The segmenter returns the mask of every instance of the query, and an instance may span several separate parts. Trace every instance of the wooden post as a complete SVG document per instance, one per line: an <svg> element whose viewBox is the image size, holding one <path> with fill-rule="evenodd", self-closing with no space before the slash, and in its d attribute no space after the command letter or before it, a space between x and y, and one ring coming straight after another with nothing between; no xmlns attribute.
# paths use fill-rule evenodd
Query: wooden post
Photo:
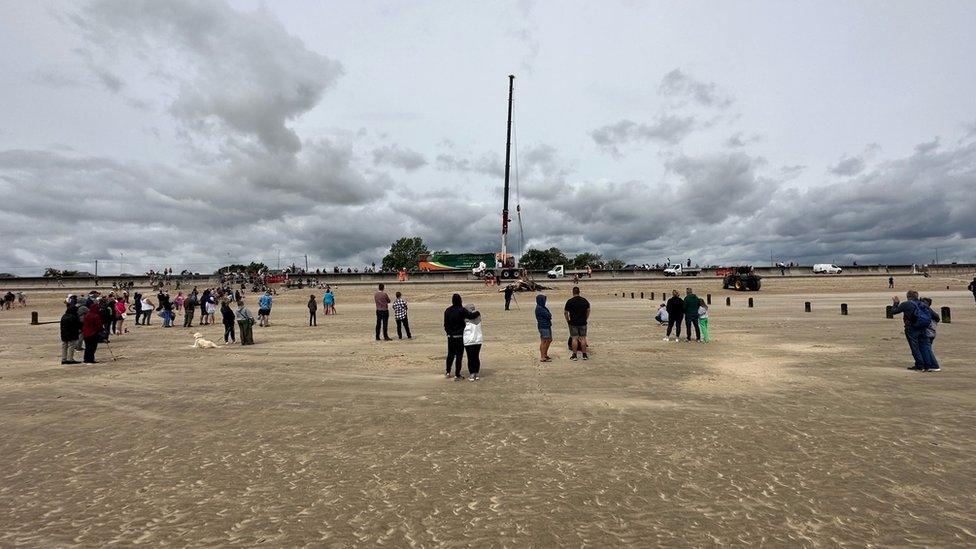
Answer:
<svg viewBox="0 0 976 549"><path fill-rule="evenodd" d="M892 319L894 318L893 313L893 306L891 305L887 305L885 309L885 315L887 319Z"/></svg>
<svg viewBox="0 0 976 549"><path fill-rule="evenodd" d="M36 311L32 311L31 314L31 325L38 325L39 323L38 312Z"/></svg>
<svg viewBox="0 0 976 549"><path fill-rule="evenodd" d="M726 304L727 306L731 306L731 299L730 297L726 297Z"/></svg>
<svg viewBox="0 0 976 549"><path fill-rule="evenodd" d="M810 313L811 311L811 302L808 301L804 303L804 309L806 313Z"/></svg>
<svg viewBox="0 0 976 549"><path fill-rule="evenodd" d="M845 315L844 316L848 315L848 306L846 303L842 303L841 306L841 315Z"/></svg>
<svg viewBox="0 0 976 549"><path fill-rule="evenodd" d="M754 301L752 297L748 298L748 306L749 308L753 308L754 306Z"/></svg>
<svg viewBox="0 0 976 549"><path fill-rule="evenodd" d="M941 309L941 322L946 324L951 323L951 312L950 307L944 305Z"/></svg>
<svg viewBox="0 0 976 549"><path fill-rule="evenodd" d="M709 306L710 305L712 301L712 297L710 293L708 294L706 294L706 302Z"/></svg>

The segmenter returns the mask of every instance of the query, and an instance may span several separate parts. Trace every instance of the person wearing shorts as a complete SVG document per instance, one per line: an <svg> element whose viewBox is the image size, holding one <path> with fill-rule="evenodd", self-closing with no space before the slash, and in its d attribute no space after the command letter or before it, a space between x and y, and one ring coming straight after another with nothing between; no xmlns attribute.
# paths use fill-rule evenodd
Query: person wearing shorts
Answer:
<svg viewBox="0 0 976 549"><path fill-rule="evenodd" d="M259 326L266 327L270 325L270 317L272 305L271 291L266 291L259 299L259 309L258 313L259 321Z"/></svg>
<svg viewBox="0 0 976 549"><path fill-rule="evenodd" d="M537 294L536 299L537 307L536 305L535 314L540 337L540 362L550 362L552 358L548 356L548 350L552 341L552 314L546 306L547 297L543 294Z"/></svg>
<svg viewBox="0 0 976 549"><path fill-rule="evenodd" d="M573 287L572 291L573 297L566 302L564 309L564 316L568 322L572 348L572 353L569 360L577 360L577 353L580 352L583 360L588 360L587 349L587 329L588 319L590 312L590 305L588 301L580 295L580 291L579 287Z"/></svg>

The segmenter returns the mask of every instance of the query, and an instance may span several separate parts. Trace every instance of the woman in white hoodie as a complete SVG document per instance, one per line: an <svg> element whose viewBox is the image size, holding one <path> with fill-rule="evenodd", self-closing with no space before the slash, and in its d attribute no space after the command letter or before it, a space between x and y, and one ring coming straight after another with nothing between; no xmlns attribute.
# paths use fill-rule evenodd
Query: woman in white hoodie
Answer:
<svg viewBox="0 0 976 549"><path fill-rule="evenodd" d="M470 319L465 319L465 326L463 334L463 342L468 361L469 376L469 380L473 382L480 379L480 360L479 356L483 340L482 326L481 325L482 318L480 315ZM472 313L478 312L473 304L468 304L467 309Z"/></svg>

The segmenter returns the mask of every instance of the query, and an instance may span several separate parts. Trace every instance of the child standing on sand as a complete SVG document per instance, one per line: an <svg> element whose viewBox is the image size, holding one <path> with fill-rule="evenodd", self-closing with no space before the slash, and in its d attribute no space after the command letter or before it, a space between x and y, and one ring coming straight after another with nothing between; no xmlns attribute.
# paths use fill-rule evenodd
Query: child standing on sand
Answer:
<svg viewBox="0 0 976 549"><path fill-rule="evenodd" d="M480 379L480 351L482 346L483 338L481 322L481 316L476 314L477 310L473 304L469 304L467 309L471 315L476 315L471 318L466 318L463 334L463 342L468 361L469 377L469 381L473 382Z"/></svg>
<svg viewBox="0 0 976 549"><path fill-rule="evenodd" d="M701 341L704 343L709 343L708 326L708 306L704 301L698 300L700 301L698 310L699 322L698 322L702 337Z"/></svg>

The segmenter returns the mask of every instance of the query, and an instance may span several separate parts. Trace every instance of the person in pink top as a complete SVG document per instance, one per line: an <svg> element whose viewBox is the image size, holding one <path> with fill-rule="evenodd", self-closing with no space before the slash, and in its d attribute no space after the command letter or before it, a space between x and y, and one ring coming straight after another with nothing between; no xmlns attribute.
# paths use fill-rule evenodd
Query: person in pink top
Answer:
<svg viewBox="0 0 976 549"><path fill-rule="evenodd" d="M115 315L115 322L112 324L115 328L115 334L120 336L123 332L123 325L125 317L126 308L126 304L121 298L117 298L115 301L113 306Z"/></svg>
<svg viewBox="0 0 976 549"><path fill-rule="evenodd" d="M185 299L182 293L183 292L178 292L178 294L174 300L173 299L173 304L175 308L177 311L181 310Z"/></svg>

